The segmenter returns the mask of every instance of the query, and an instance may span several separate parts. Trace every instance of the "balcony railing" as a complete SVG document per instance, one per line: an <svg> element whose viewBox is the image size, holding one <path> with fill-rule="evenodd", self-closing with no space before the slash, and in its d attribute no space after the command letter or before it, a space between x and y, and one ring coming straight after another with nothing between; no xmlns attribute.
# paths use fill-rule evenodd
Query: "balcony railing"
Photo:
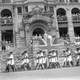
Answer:
<svg viewBox="0 0 80 80"><path fill-rule="evenodd" d="M59 24L65 24L69 21L67 21L67 16L57 16L58 25Z"/></svg>
<svg viewBox="0 0 80 80"><path fill-rule="evenodd" d="M11 18L0 18L0 22L1 26L9 26L13 25L13 19Z"/></svg>
<svg viewBox="0 0 80 80"><path fill-rule="evenodd" d="M80 15L73 15L72 17L73 23L80 23Z"/></svg>

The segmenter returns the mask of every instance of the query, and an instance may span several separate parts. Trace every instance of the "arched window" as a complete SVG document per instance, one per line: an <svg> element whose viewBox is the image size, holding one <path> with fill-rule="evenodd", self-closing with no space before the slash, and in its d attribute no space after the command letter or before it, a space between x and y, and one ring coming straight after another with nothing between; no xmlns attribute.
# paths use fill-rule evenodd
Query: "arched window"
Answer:
<svg viewBox="0 0 80 80"><path fill-rule="evenodd" d="M66 36L68 33L68 27L64 25L68 24L66 23L67 21L66 10L62 8L59 8L57 11L57 15L58 25L62 25L64 26L59 26L59 31L60 37L66 38Z"/></svg>
<svg viewBox="0 0 80 80"><path fill-rule="evenodd" d="M65 9L61 8L60 7L57 11L57 15L62 16L66 15L66 13Z"/></svg>
<svg viewBox="0 0 80 80"><path fill-rule="evenodd" d="M70 2L78 2L78 0L70 0Z"/></svg>
<svg viewBox="0 0 80 80"><path fill-rule="evenodd" d="M12 14L10 10L8 9L3 9L1 12L1 17L10 17L11 16L12 18Z"/></svg>
<svg viewBox="0 0 80 80"><path fill-rule="evenodd" d="M79 14L80 12L80 10L77 8L73 8L71 11L72 14Z"/></svg>

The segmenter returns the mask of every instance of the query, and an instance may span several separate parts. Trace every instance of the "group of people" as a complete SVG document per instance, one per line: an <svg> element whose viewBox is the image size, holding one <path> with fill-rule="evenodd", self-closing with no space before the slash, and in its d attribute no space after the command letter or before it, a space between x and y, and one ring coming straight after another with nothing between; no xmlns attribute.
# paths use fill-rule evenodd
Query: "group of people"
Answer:
<svg viewBox="0 0 80 80"><path fill-rule="evenodd" d="M12 17L10 15L9 17L5 16L7 17L2 17L2 21L1 19L2 22L0 23L7 24L11 24L12 22Z"/></svg>
<svg viewBox="0 0 80 80"><path fill-rule="evenodd" d="M23 70L31 70L36 69L34 70L45 69L50 69L54 68L67 67L80 66L80 49L78 49L75 51L75 55L74 57L71 50L69 49L67 49L63 51L63 53L65 56L64 55L63 65L61 65L58 58L59 58L59 55L57 50L52 50L47 53L49 54L46 54L46 51L40 50L36 53L36 55L31 58L30 57L27 51L24 51L24 53L22 53L22 57L20 61L20 69ZM13 52L10 52L8 55L6 69L4 69L8 72L12 70L13 72L16 71L17 71L18 67L17 69L16 62L15 61ZM34 65L33 69L32 67ZM75 56L75 60L74 59ZM73 62L75 61L75 63ZM33 63L32 65L32 61Z"/></svg>
<svg viewBox="0 0 80 80"><path fill-rule="evenodd" d="M80 66L80 49L78 47L74 52L72 51L68 48L67 50L63 51L63 52L65 55L64 61L64 65L62 66L67 67L76 66Z"/></svg>
<svg viewBox="0 0 80 80"><path fill-rule="evenodd" d="M60 16L62 15L58 15L57 17L58 21L67 21L67 19L66 15Z"/></svg>

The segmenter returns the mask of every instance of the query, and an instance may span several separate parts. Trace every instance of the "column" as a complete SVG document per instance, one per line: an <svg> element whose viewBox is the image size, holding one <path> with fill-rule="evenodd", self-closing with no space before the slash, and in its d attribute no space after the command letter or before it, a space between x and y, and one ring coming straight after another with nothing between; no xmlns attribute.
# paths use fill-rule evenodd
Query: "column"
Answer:
<svg viewBox="0 0 80 80"><path fill-rule="evenodd" d="M74 39L74 30L72 20L71 10L69 9L67 9L67 13L68 25L68 33L70 37L70 41L72 41L73 43Z"/></svg>
<svg viewBox="0 0 80 80"><path fill-rule="evenodd" d="M29 55L29 57L33 57L34 56L33 51L33 42L31 45L31 41L34 42L31 40L32 34L31 36L30 26L28 22L25 27L26 35L26 45ZM33 70L35 66L34 65L34 58L31 58L31 67Z"/></svg>
<svg viewBox="0 0 80 80"><path fill-rule="evenodd" d="M26 47L28 45L30 38L30 30L29 26L30 26L28 22L25 27L26 35Z"/></svg>
<svg viewBox="0 0 80 80"><path fill-rule="evenodd" d="M1 29L0 32L0 52L2 49L2 45L1 44L2 38Z"/></svg>
<svg viewBox="0 0 80 80"><path fill-rule="evenodd" d="M53 23L53 27L56 27L56 37L59 38L60 36L59 35L59 31L57 19L56 8L54 8L54 18Z"/></svg>

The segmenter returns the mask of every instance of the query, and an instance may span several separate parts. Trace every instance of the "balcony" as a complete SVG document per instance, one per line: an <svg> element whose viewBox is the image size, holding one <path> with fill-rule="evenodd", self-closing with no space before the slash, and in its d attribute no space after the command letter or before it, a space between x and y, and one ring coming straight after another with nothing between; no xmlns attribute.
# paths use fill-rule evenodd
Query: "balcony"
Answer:
<svg viewBox="0 0 80 80"><path fill-rule="evenodd" d="M13 19L12 18L2 17L4 18L0 18L0 22L1 26L12 26L13 24Z"/></svg>
<svg viewBox="0 0 80 80"><path fill-rule="evenodd" d="M73 15L72 17L73 23L80 22L80 15Z"/></svg>
<svg viewBox="0 0 80 80"><path fill-rule="evenodd" d="M72 17L73 25L76 26L80 26L80 15L73 15Z"/></svg>
<svg viewBox="0 0 80 80"><path fill-rule="evenodd" d="M61 26L62 27L67 27L68 26L67 22L68 24L67 17L68 16L57 16L57 19L59 27Z"/></svg>

